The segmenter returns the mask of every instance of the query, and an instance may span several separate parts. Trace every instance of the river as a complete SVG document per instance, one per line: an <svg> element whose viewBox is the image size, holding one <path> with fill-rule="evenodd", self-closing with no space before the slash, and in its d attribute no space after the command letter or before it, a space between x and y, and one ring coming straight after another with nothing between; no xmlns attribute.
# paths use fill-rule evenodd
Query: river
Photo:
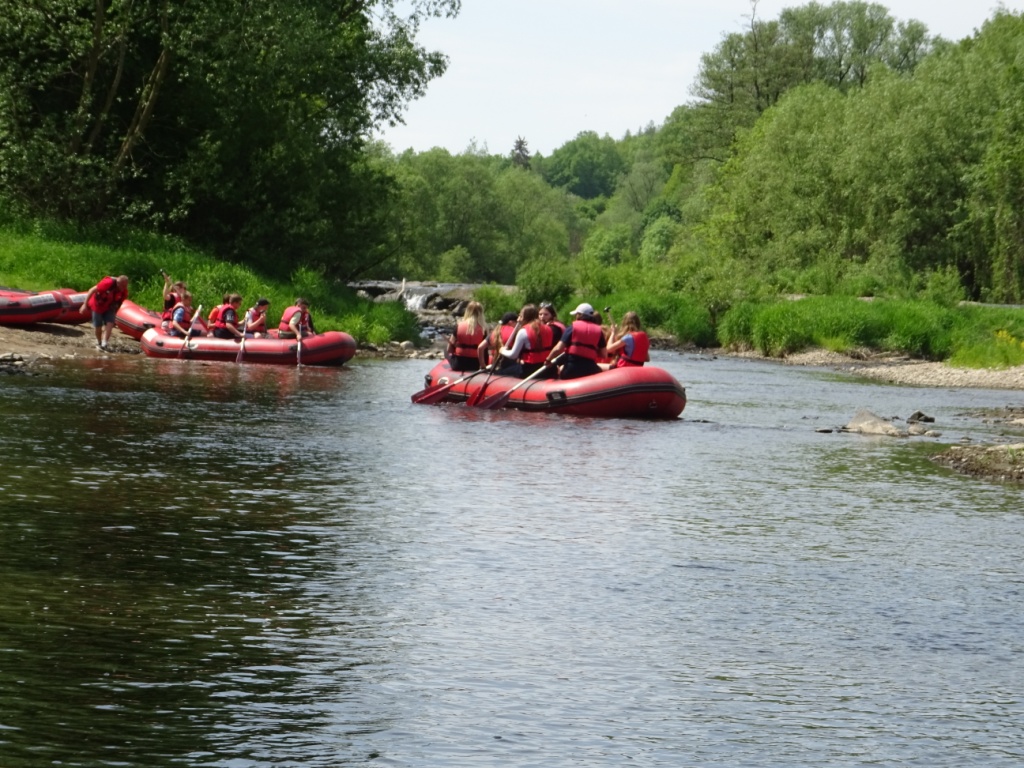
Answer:
<svg viewBox="0 0 1024 768"><path fill-rule="evenodd" d="M655 361L685 383L690 403L678 422L595 420L409 403L430 363L358 360L340 370L158 361L128 355L57 364L51 375L0 380L0 437L6 453L0 485L0 764L6 768L49 766L697 766L1019 766L1024 764L1024 518L1021 489L961 478L927 459L947 443L989 437L996 428L962 412L1006 405L1019 395L1003 391L904 388L848 379L825 370L655 352ZM929 413L943 437L902 440L815 431L843 424L862 406L884 416Z"/></svg>

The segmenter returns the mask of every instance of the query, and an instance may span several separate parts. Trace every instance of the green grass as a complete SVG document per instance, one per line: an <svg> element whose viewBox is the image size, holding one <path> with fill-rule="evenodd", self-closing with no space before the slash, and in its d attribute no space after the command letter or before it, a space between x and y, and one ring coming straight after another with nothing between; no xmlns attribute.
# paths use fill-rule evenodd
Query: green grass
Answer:
<svg viewBox="0 0 1024 768"><path fill-rule="evenodd" d="M828 296L767 303L749 302L735 305L726 313L719 326L719 339L724 346L749 346L769 356L780 356L819 346L839 353L861 348L900 353L921 359L946 360L955 365L967 367L1004 367L1024 364L1024 313L1014 309L968 305L951 307L929 301L881 300L866 301L850 297Z"/></svg>
<svg viewBox="0 0 1024 768"><path fill-rule="evenodd" d="M246 308L262 296L271 299L269 318L272 328L298 295L309 299L317 330L342 330L361 340L379 345L394 340L420 341L419 329L415 316L398 303L377 303L358 297L351 289L329 282L313 270L299 269L287 283L265 277L244 266L221 261L183 245L173 239L116 230L97 230L84 233L52 223L29 224L10 221L0 223L0 285L31 290L66 288L86 291L105 275L127 274L131 300L155 310L162 308L163 269L187 283L195 306L202 304L205 311L220 303L225 293L241 293Z"/></svg>

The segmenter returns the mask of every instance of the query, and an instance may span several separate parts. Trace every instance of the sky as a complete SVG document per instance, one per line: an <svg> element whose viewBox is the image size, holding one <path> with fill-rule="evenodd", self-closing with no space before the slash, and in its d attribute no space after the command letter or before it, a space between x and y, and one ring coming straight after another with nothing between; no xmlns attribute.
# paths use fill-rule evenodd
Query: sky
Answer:
<svg viewBox="0 0 1024 768"><path fill-rule="evenodd" d="M430 19L420 28L419 40L427 49L443 51L449 58L448 72L429 84L426 95L408 106L404 124L378 134L397 154L410 148L419 153L438 146L461 154L472 145L491 154L508 154L519 136L526 140L531 153L549 154L585 130L619 139L652 123L661 125L674 108L689 101L702 54L713 51L726 33L743 32L750 22L751 0L462 0L462 9L457 19ZM898 22L913 19L923 22L931 33L954 41L970 36L1001 6L1015 13L1024 10L1024 0L886 0L878 0ZM803 0L759 0L757 18L775 20L784 8L804 5Z"/></svg>

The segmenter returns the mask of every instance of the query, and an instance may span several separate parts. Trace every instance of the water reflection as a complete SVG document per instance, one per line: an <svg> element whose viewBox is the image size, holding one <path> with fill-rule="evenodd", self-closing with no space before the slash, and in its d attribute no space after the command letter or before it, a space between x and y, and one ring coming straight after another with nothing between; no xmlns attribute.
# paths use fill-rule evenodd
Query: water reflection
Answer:
<svg viewBox="0 0 1024 768"><path fill-rule="evenodd" d="M1018 765L1024 757L1019 744L1022 633L1019 490L962 481L926 461L935 441L895 442L813 432L868 403L890 413L932 412L954 440L978 427L958 417L964 396L830 381L812 372L725 361L715 365L665 357L691 396L683 421L647 423L408 404L422 377L423 364L366 362L346 369L290 369L106 358L0 388L0 428L8 454L0 485L0 576L7 588L0 613L0 752L5 766L68 765L489 765L841 765L845 764ZM970 402L1001 404L1006 394L975 391Z"/></svg>

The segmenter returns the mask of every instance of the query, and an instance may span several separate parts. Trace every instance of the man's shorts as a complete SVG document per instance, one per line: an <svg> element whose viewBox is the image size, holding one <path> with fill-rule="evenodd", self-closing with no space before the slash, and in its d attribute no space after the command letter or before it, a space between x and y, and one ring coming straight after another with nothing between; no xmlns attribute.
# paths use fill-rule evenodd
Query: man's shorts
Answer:
<svg viewBox="0 0 1024 768"><path fill-rule="evenodd" d="M102 327L109 324L114 324L117 310L112 308L103 313L92 311L92 323L93 327Z"/></svg>

